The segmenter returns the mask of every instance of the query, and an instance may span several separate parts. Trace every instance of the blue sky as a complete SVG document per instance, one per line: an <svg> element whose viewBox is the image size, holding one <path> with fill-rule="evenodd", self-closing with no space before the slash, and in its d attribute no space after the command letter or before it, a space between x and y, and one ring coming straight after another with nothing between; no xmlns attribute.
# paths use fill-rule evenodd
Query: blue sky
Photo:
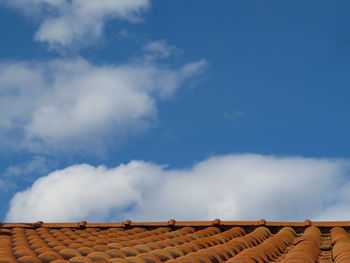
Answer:
<svg viewBox="0 0 350 263"><path fill-rule="evenodd" d="M36 199L35 181L40 178L51 183L53 171L73 177L77 174L84 179L84 172L93 174L102 180L108 171L124 178L120 164L132 165L132 161L141 162L137 171L149 177L147 171L177 178L179 183L186 173L195 182L202 179L197 176L197 166L209 165L214 178L225 167L226 176L235 184L240 184L240 178L253 178L260 170L262 175L279 170L279 176L271 178L270 186L281 176L291 177L297 188L301 179L294 172L305 165L305 176L324 183L318 188L328 192L329 177L335 183L334 192L347 192L337 184L347 185L350 141L349 102L350 36L349 1L216 1L204 0L199 4L195 1L134 0L129 2L125 0L103 0L100 5L108 7L101 11L92 4L87 11L79 6L80 0L0 1L0 111L0 172L1 194L0 211L3 219L15 221L41 219L68 221L79 219L79 215L72 215L67 212L51 217L52 211L34 207L36 202L25 204L24 199ZM249 214L242 207L229 214L222 212L237 206L237 196L217 196L213 204L209 204L193 215L190 211L199 204L195 202L189 209L158 213L152 210L153 218L145 210L155 197L147 197L152 188L140 189L129 184L138 194L138 198L120 203L108 205L100 217L92 217L95 208L80 211L81 216L93 220L123 220L127 217L154 220L167 216L194 219L220 216L231 219L251 219L259 216L274 219L329 218L347 206L348 195L332 196L320 201L317 192L309 198L319 203L318 211L309 212L309 207L299 208L300 203L290 203L291 213L274 211ZM236 163L240 158L259 170L241 172ZM187 197L195 198L197 192L216 191L203 185ZM181 201L170 197L164 207L169 207ZM23 218L17 215L23 206L29 211ZM117 199L126 194L121 190L112 197ZM314 178L324 164L324 174ZM306 184L305 198L313 186ZM252 201L247 207L252 210L258 205ZM62 193L52 190L59 201ZM101 164L106 172L96 172ZM102 193L97 191L93 198L98 199ZM293 198L294 193L291 189L287 199ZM203 181L211 185L212 181L203 177ZM42 197L52 201L48 193ZM270 196L261 196L271 203ZM70 185L68 178L62 185ZM272 193L277 189L265 188ZM260 166L260 158L266 165ZM150 171L148 165L156 165ZM70 26L60 28L64 23Z"/></svg>

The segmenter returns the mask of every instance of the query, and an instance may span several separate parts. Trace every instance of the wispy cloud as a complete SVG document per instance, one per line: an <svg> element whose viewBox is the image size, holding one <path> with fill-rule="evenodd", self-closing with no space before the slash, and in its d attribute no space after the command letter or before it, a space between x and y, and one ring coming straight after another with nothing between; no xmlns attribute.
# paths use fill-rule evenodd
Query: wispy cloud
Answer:
<svg viewBox="0 0 350 263"><path fill-rule="evenodd" d="M180 50L173 45L167 44L169 43L165 40L155 40L157 41L152 41L148 43L148 44L144 46L144 51L147 53L146 56L149 60L160 59L168 58L169 57L175 54L181 53L180 52Z"/></svg>
<svg viewBox="0 0 350 263"><path fill-rule="evenodd" d="M17 62L0 64L0 124L2 135L7 138L16 133L16 137L8 140L17 146L40 152L48 146L52 149L63 150L66 146L70 150L90 147L101 142L106 142L108 136L112 134L114 138L121 138L127 133L134 133L149 128L157 117L157 101L171 97L184 82L202 71L206 64L204 60L186 64L175 69L158 64L154 62L132 63L121 65L94 65L82 58L74 59L61 59L44 62Z"/></svg>
<svg viewBox="0 0 350 263"><path fill-rule="evenodd" d="M16 179L20 177L25 180L31 180L32 178L33 177L27 178L35 173L36 178L37 177L41 175L41 176L48 173L49 172L49 168L51 165L47 158L43 156L33 156L31 160L27 162L21 163L16 165L12 165L7 168L2 176L8 179Z"/></svg>
<svg viewBox="0 0 350 263"><path fill-rule="evenodd" d="M237 110L233 112L226 112L224 113L224 117L226 120L230 120L232 121L244 116L244 112L240 111L241 110Z"/></svg>
<svg viewBox="0 0 350 263"><path fill-rule="evenodd" d="M84 219L91 221L124 220L128 218L135 220L166 220L173 218L180 220L187 220L220 218L226 220L256 220L262 218L269 220L304 220L304 218L330 220L349 219L350 203L349 192L350 182L348 178L350 167L350 160L316 159L297 157L281 157L254 155L229 155L227 156L215 156L196 164L191 169L181 170L173 170L160 165L137 161L109 169L103 166L95 167L85 164L72 166L52 173L39 179L28 189L15 195L11 202L11 206L6 219L10 221L78 221Z"/></svg>
<svg viewBox="0 0 350 263"><path fill-rule="evenodd" d="M35 40L42 42L48 43L50 48L60 50L67 48L75 48L85 46L93 43L99 39L103 34L103 30L105 22L111 19L120 19L135 22L141 21L140 14L150 7L150 0L55 0L0 0L0 2L17 9L23 12L32 18L39 20L40 25L38 30L35 35Z"/></svg>
<svg viewBox="0 0 350 263"><path fill-rule="evenodd" d="M8 166L4 171L0 173L0 189L2 189L2 193L6 192L10 194L11 193L15 193L23 184L28 185L28 183L33 183L36 179L45 175L55 166L56 162L43 156L33 155L29 161L22 162Z"/></svg>

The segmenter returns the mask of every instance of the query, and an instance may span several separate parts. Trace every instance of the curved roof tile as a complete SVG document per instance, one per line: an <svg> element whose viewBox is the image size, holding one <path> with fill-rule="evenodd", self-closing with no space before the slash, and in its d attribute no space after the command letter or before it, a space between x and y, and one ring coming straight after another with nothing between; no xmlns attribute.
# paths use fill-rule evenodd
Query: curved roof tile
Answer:
<svg viewBox="0 0 350 263"><path fill-rule="evenodd" d="M89 223L85 221L74 223L46 223L41 221L30 224L0 224L0 263L11 263L16 262L31 263L50 262L57 263L70 262L79 263L102 262L131 263L225 263L252 262L257 263L277 262L281 263L298 262L318 262L322 263L331 262L339 263L350 262L350 222L313 222L309 220L302 222L270 222L262 219L258 221L244 221L240 222L215 220L211 221L184 222L172 220L165 222L151 222L141 223L128 220L122 223Z"/></svg>

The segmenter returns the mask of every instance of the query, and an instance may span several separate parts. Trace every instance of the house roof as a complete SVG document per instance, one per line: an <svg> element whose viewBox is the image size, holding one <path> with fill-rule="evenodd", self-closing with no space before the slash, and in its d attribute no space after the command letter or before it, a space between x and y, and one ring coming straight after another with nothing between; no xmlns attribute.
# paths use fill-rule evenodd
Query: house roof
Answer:
<svg viewBox="0 0 350 263"><path fill-rule="evenodd" d="M350 221L342 222L312 222L308 220L301 222L268 222L264 220L254 221L221 221L217 219L212 221L188 221L148 222L144 223L127 221L120 223L88 223L84 221L77 223L6 223L0 224L0 263L21 262L25 263L40 262L52 262L56 263L71 262L83 263L96 262L141 263L180 263L191 262L195 263L250 262L321 262L350 262L350 238L348 232L350 228Z"/></svg>

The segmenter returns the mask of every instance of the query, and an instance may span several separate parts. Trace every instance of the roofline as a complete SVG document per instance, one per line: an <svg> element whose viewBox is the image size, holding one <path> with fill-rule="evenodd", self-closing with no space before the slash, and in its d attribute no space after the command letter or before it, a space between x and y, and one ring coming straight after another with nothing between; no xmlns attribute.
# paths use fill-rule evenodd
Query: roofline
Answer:
<svg viewBox="0 0 350 263"><path fill-rule="evenodd" d="M307 219L303 222L289 222L285 221L281 222L266 221L262 219L258 221L222 221L218 219L210 221L176 221L172 219L166 222L132 222L131 220L127 220L123 222L109 223L87 223L86 221L82 221L77 223L45 223L41 221L34 223L0 223L0 228L37 228L41 227L50 228L82 228L87 227L92 228L129 227L165 227L169 226L180 227L191 226L195 227L202 226L200 227L219 226L261 226L282 227L286 226L295 227L305 227L309 226L324 227L350 227L350 221L311 221Z"/></svg>

